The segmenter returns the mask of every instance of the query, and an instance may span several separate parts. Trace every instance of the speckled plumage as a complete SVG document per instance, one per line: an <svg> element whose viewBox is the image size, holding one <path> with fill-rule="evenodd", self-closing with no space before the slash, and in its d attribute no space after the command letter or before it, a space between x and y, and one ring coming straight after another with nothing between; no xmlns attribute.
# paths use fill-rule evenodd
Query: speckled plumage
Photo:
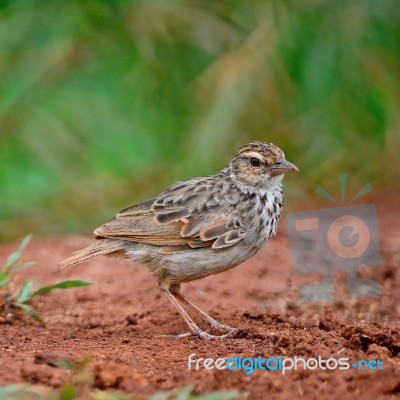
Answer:
<svg viewBox="0 0 400 400"><path fill-rule="evenodd" d="M204 338L215 337L197 327L188 315L184 315L175 302L177 298L203 315L213 328L226 329L231 333L232 329L217 322L188 301L180 292L180 284L198 279L227 270L238 265L253 255L264 246L270 237L275 235L283 206L282 179L284 173L297 170L295 166L285 160L284 152L271 143L254 142L244 146L237 151L228 166L214 176L196 178L183 182L177 182L152 199L139 203L120 212L111 220L95 230L96 243L63 262L64 266L77 264L97 255L122 255L132 260L146 265L158 280L160 286L185 319L193 333Z"/></svg>

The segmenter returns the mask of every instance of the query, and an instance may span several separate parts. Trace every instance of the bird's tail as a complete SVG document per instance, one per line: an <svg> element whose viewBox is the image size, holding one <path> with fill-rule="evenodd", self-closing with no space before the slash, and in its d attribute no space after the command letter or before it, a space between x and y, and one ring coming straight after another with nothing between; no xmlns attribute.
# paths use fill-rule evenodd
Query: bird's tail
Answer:
<svg viewBox="0 0 400 400"><path fill-rule="evenodd" d="M93 257L100 255L122 255L124 248L124 241L120 240L106 239L98 239L91 245L75 253L75 255L60 262L61 267L65 268L71 266L84 262Z"/></svg>

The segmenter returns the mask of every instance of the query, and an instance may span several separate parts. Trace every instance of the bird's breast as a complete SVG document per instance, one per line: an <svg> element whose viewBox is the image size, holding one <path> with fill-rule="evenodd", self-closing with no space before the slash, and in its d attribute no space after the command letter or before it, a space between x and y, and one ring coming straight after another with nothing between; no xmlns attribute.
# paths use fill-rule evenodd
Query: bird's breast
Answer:
<svg viewBox="0 0 400 400"><path fill-rule="evenodd" d="M282 207L282 199L279 192L263 195L264 196L259 196L259 200L257 206L257 212L256 212L259 216L259 223L258 227L260 234L260 239L266 242L270 237L275 235L277 231L278 225L280 218Z"/></svg>

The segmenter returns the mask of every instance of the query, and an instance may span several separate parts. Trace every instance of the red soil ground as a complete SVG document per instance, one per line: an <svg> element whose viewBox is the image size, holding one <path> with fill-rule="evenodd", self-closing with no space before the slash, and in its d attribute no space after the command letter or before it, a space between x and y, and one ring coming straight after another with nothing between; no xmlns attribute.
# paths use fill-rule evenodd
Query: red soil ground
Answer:
<svg viewBox="0 0 400 400"><path fill-rule="evenodd" d="M390 399L400 396L400 238L400 217L396 201L377 201L384 263L380 266L362 269L359 275L375 279L382 286L382 295L378 298L353 299L346 295L345 272L337 272L334 276L335 298L332 303L298 303L297 287L317 277L297 277L292 275L287 232L283 221L278 235L258 255L233 270L184 286L183 291L198 305L221 321L242 328L235 337L209 341L190 338L175 340L157 337L167 333L181 333L187 330L182 319L160 292L154 279L145 268L124 260L99 257L79 266L64 270L59 269L58 262L89 243L89 238L76 236L33 240L25 253L25 259L37 260L37 266L20 273L19 280L31 276L42 285L65 279L82 279L94 282L91 287L52 292L32 303L46 320L45 328L21 315L16 315L13 321L3 320L0 324L0 385L27 382L54 387L60 386L68 380L70 372L53 366L56 357L78 360L88 355L95 375L93 385L99 388L133 393L141 398L158 391L193 384L197 394L214 390L237 389L252 399L337 398ZM255 371L247 376L244 371L214 370L188 370L188 357L192 352L198 357L278 357L348 357L350 361L379 359L383 361L383 370L359 370L352 368L346 371L308 370L288 371L284 377L280 371ZM16 242L0 247L1 261L17 246Z"/></svg>

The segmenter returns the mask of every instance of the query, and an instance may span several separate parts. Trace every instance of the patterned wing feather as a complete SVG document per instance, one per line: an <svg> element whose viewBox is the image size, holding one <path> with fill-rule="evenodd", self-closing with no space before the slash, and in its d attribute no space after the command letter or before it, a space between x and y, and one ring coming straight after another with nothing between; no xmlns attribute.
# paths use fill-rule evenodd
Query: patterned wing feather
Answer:
<svg viewBox="0 0 400 400"><path fill-rule="evenodd" d="M181 251L191 248L212 247L216 249L228 247L240 241L246 233L239 216L235 214L235 206L239 200L239 196L234 193L227 200L226 193L230 187L214 177L198 178L185 182L175 184L163 192L156 198L145 201L119 212L115 218L95 230L96 237L115 238L160 246L160 251L166 254L170 252Z"/></svg>

